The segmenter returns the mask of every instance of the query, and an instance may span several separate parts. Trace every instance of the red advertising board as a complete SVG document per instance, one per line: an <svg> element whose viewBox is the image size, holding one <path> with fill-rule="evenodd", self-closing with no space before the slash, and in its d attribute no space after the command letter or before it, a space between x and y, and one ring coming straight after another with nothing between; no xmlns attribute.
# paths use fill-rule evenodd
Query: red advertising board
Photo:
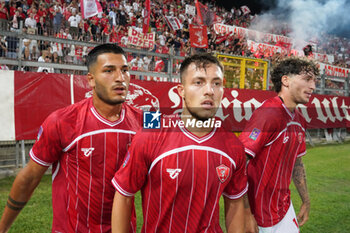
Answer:
<svg viewBox="0 0 350 233"><path fill-rule="evenodd" d="M50 113L57 109L91 96L91 92L85 76L74 76L59 74L50 74L23 72L15 71L15 128L17 140L28 139L35 139L39 126ZM180 111L182 107L182 101L177 92L175 83L132 80L129 90L129 94L127 98L127 102L132 105L147 110L152 110L159 109L162 114L172 114ZM350 127L350 98L346 97L319 95L313 95L307 105L299 105L298 108L304 116L308 124L308 128L343 128ZM217 114L224 122L224 126L229 130L234 131L241 131L254 110L261 105L263 101L277 94L271 91L251 90L243 90L226 88L222 102Z"/></svg>

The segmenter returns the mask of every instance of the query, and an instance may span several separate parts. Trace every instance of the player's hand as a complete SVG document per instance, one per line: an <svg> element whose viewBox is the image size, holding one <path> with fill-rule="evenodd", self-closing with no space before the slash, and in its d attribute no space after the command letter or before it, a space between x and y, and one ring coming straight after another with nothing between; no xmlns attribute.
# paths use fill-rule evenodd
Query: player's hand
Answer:
<svg viewBox="0 0 350 233"><path fill-rule="evenodd" d="M254 217L251 213L250 211L245 211L245 232L248 233L258 233L259 231L258 226Z"/></svg>
<svg viewBox="0 0 350 233"><path fill-rule="evenodd" d="M299 213L297 216L298 221L299 225L300 226L304 225L307 221L309 217L310 205L310 203L303 203L301 206Z"/></svg>

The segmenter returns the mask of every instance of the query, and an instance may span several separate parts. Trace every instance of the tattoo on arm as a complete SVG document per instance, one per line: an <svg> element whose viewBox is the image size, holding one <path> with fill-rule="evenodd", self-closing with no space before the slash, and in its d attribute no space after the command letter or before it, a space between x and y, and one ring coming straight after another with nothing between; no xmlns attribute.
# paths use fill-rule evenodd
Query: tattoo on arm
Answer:
<svg viewBox="0 0 350 233"><path fill-rule="evenodd" d="M310 202L307 188L306 179L306 175L304 165L301 158L297 158L294 166L293 173L293 181L303 202L304 203L308 203Z"/></svg>
<svg viewBox="0 0 350 233"><path fill-rule="evenodd" d="M20 211L25 206L27 202L22 202L16 201L9 196L8 199L7 203L7 207L15 211Z"/></svg>

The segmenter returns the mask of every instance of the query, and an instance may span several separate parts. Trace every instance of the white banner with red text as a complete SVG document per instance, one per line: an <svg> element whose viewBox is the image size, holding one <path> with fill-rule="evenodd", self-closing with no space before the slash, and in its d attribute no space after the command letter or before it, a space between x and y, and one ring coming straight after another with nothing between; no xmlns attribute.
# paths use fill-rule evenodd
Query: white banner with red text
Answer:
<svg viewBox="0 0 350 233"><path fill-rule="evenodd" d="M128 44L143 48L153 48L155 40L155 34L154 32L148 33L142 33L142 29L140 28L136 29L132 27L130 27L128 31Z"/></svg>

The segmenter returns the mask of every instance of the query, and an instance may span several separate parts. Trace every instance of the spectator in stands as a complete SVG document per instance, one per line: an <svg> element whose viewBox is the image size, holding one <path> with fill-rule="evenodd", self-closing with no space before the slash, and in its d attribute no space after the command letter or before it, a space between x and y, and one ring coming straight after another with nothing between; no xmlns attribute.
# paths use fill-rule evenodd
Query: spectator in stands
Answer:
<svg viewBox="0 0 350 233"><path fill-rule="evenodd" d="M0 29L3 30L7 30L8 26L8 24L9 14L7 8L5 6L5 2L1 1L0 4Z"/></svg>
<svg viewBox="0 0 350 233"><path fill-rule="evenodd" d="M51 48L50 41L46 40L42 40L38 42L39 46L39 50L41 51L45 50L49 50ZM48 36L47 32L44 32L44 36Z"/></svg>
<svg viewBox="0 0 350 233"><path fill-rule="evenodd" d="M11 22L10 24L11 30L18 30L20 27L20 21L23 21L23 18L22 20L19 14L19 12L17 9L14 14L11 18Z"/></svg>
<svg viewBox="0 0 350 233"><path fill-rule="evenodd" d="M91 38L95 41L97 41L98 25L98 23L96 17L93 17L90 22L88 31L90 36L90 38Z"/></svg>
<svg viewBox="0 0 350 233"><path fill-rule="evenodd" d="M109 22L107 22L107 24L104 28L101 33L102 38L102 42L105 43L111 42L110 40L110 36L112 32L112 28Z"/></svg>
<svg viewBox="0 0 350 233"><path fill-rule="evenodd" d="M18 37L15 37L7 36L5 40L7 43L7 57L12 59L16 59L17 58L18 46L19 41Z"/></svg>
<svg viewBox="0 0 350 233"><path fill-rule="evenodd" d="M0 64L0 70L9 70L9 68L5 63L4 65Z"/></svg>
<svg viewBox="0 0 350 233"><path fill-rule="evenodd" d="M34 18L34 13L30 13L30 17L26 18L25 23L26 28L27 26L27 33L30 34L35 34L36 32L37 26L37 22Z"/></svg>
<svg viewBox="0 0 350 233"><path fill-rule="evenodd" d="M43 56L39 57L38 62L51 63L51 59L49 55L48 51L43 51L42 55ZM54 73L54 68L47 67L41 66L39 66L37 72L39 72Z"/></svg>
<svg viewBox="0 0 350 233"><path fill-rule="evenodd" d="M74 37L76 34L77 36L79 31L78 26L80 22L80 18L81 17L77 16L76 10L73 10L71 15L68 20L69 24L69 30L70 34ZM74 7L73 9L75 9Z"/></svg>
<svg viewBox="0 0 350 233"><path fill-rule="evenodd" d="M110 9L108 14L108 18L110 25L115 26L117 25L116 20L117 12L116 14L117 10L114 6L114 8Z"/></svg>
<svg viewBox="0 0 350 233"><path fill-rule="evenodd" d="M5 57L6 55L7 49L5 41L2 37L1 35L0 37L0 57Z"/></svg>
<svg viewBox="0 0 350 233"><path fill-rule="evenodd" d="M32 46L31 55L31 60L37 61L39 57L40 52L38 50L36 45L34 45Z"/></svg>
<svg viewBox="0 0 350 233"><path fill-rule="evenodd" d="M37 27L38 35L43 35L44 32L47 31L46 23L44 22L44 18L45 17L41 16L38 23L37 22Z"/></svg>
<svg viewBox="0 0 350 233"><path fill-rule="evenodd" d="M54 7L55 11L53 13L53 29L55 34L58 33L62 25L63 15L61 12L61 8L57 7Z"/></svg>

